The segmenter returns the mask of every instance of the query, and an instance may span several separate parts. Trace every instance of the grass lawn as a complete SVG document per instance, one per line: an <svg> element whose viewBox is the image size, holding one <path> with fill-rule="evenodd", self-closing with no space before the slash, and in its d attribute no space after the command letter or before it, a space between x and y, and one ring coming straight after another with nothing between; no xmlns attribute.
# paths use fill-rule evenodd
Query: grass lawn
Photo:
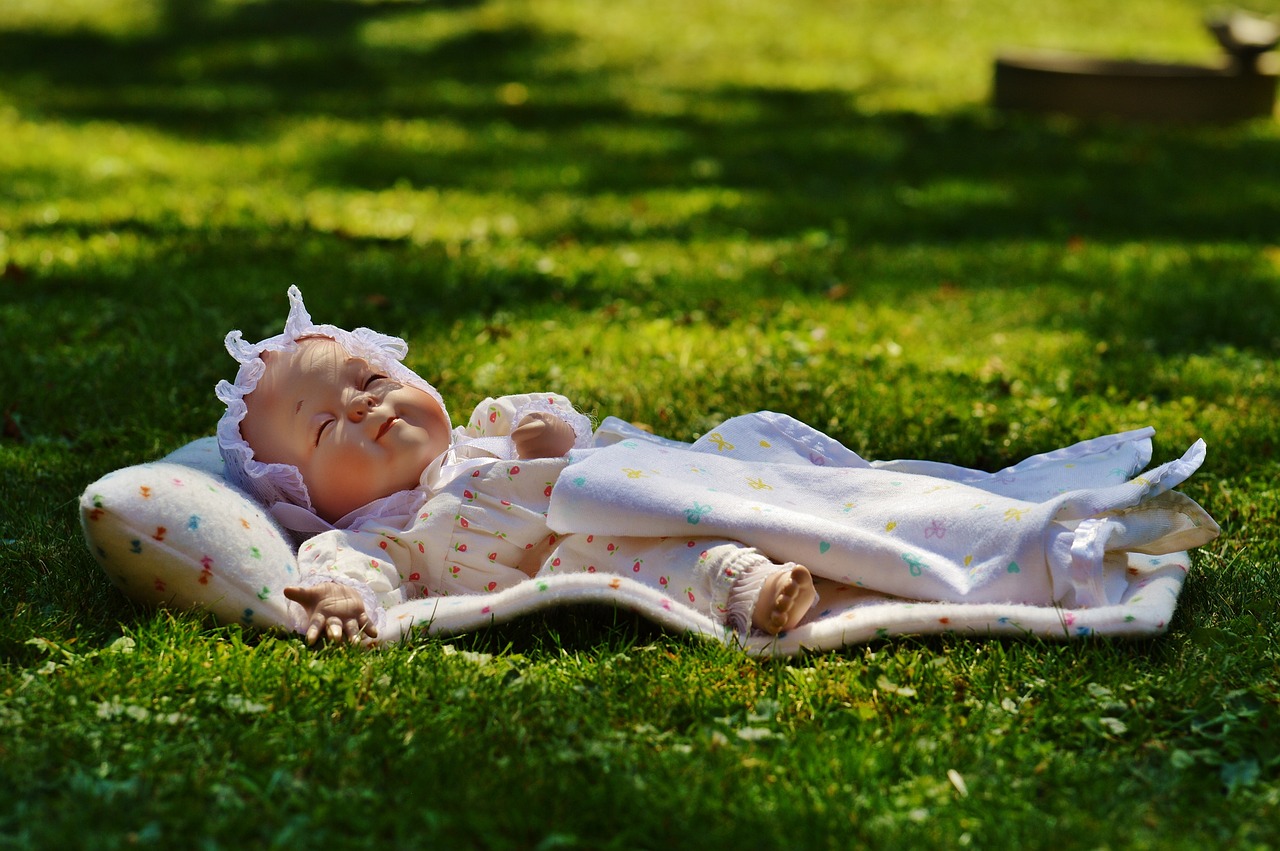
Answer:
<svg viewBox="0 0 1280 851"><path fill-rule="evenodd" d="M985 106L993 51L1014 45L1196 60L1216 52L1198 20L1209 2L1067 0L871 2L484 0L429 3L344 0L11 0L0 5L0 749L0 848L283 848L361 845L455 848L1266 848L1280 846L1280 500L1280 126L1269 120L1227 128L1147 128L995 114ZM598 416L613 414L689 440L729 414L779 409L826 431L869 458L920 457L991 469L1090 436L1154 424L1158 461L1205 437L1210 461L1183 489L1222 522L1223 537L1199 551L1169 634L1141 643L899 639L788 661L757 661L602 608L562 611L447 640L426 638L373 652L324 648L134 607L111 587L82 542L75 499L90 480L211 433L219 411L211 388L231 372L221 336L237 326L253 340L280 327L288 283L299 283L317 320L374 327L410 340L412 366L436 381L458 417L487 394L553 388ZM1278 0L1251 0L1252 9L1280 14Z"/></svg>

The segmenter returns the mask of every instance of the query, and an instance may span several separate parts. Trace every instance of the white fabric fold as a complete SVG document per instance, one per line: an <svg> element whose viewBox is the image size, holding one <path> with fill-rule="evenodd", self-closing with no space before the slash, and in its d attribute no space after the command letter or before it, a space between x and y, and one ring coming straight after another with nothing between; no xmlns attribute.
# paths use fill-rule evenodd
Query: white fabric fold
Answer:
<svg viewBox="0 0 1280 851"><path fill-rule="evenodd" d="M1197 443L1183 457L1136 476L1134 472L1150 457L1150 431L1140 430L1084 442L1034 458L996 474L923 463L870 464L817 431L784 415L765 412L732 419L684 449L630 437L606 447L574 452L551 501L547 522L555 532L661 537L695 534L741 541L778 563L797 561L828 580L907 599L950 602L1100 605L1110 601L1105 578L1111 552L1167 553L1208 542L1220 531L1210 517L1188 497L1161 497L1192 473L1204 459L1203 443ZM1177 534L1155 533L1165 525Z"/></svg>

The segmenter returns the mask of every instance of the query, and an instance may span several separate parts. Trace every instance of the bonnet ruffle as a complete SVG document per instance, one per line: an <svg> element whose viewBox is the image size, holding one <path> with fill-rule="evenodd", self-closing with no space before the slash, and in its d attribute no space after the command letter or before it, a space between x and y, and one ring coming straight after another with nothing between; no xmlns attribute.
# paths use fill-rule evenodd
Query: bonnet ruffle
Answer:
<svg viewBox="0 0 1280 851"><path fill-rule="evenodd" d="M374 369L405 385L421 389L434 398L449 417L439 392L402 363L409 349L402 339L382 334L363 327L350 331L326 324L315 324L306 309L299 288L290 285L288 293L290 307L283 332L256 343L246 342L240 330L229 331L225 339L226 349L240 365L234 381L219 381L215 393L227 407L217 426L217 440L228 481L269 508L279 503L296 506L311 514L322 528L330 526L315 515L308 490L298 469L294 465L262 462L255 459L252 449L242 436L240 426L247 412L246 398L255 390L267 367L261 355L267 352L294 351L299 339L313 336L333 339L351 355L366 360Z"/></svg>

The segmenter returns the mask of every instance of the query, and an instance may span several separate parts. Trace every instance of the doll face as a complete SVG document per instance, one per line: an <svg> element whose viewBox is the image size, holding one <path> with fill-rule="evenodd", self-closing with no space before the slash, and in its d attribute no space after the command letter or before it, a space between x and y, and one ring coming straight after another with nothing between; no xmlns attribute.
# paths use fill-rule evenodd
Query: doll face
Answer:
<svg viewBox="0 0 1280 851"><path fill-rule="evenodd" d="M240 429L259 462L292 464L299 469L317 514L331 522L373 500L416 486L424 469L449 448L451 426L441 406L427 392L390 380L363 359L352 357L338 343L325 337L302 340L295 351L264 354L266 370L254 391L245 398L248 410Z"/></svg>

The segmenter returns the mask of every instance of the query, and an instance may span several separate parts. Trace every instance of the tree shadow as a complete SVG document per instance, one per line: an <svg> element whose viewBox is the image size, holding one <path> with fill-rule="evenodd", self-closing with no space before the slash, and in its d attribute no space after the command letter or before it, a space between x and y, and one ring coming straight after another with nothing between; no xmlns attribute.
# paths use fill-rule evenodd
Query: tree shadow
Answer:
<svg viewBox="0 0 1280 851"><path fill-rule="evenodd" d="M863 111L856 91L732 86L663 90L659 109L627 96L636 68L618 65L577 72L560 60L578 46L573 36L520 22L474 26L434 40L369 42L369 28L398 24L425 9L467 8L480 0L437 3L269 0L220 8L207 0L167 0L155 28L132 36L0 29L0 91L19 114L74 124L115 122L178 138L269 145L300 124L317 125L278 166L300 191L456 190L513 199L540 213L556 197L585 208L603 198L620 199L618 216L529 216L518 238L535 246L753 242L790 251L785 270L753 269L751 282L700 280L633 292L622 277L592 288L523 269L468 266L438 240L364 237L321 228L308 220L208 224L158 216L54 221L3 228L11 245L31 236L71 246L108 235L146 244L136 256L112 256L42 269L0 268L0 334L6 342L3 450L22 442L0 481L13 504L35 519L1 537L31 537L30 562L71 563L63 543L79 538L69 506L75 491L105 468L147 460L208 431L217 412L210 388L229 371L220 336L232 327L255 339L279 331L287 283L302 283L318 317L420 339L458 319L560 303L589 310L616 299L650 300L655 310L679 313L690 298L742 310L752 294L823 301L837 281L863 303L901 300L947 287L979 291L1051 286L1080 292L1080 310L1041 321L1111 342L1111 383L1134 393L1177 393L1173 378L1141 375L1150 357L1124 362L1128 345L1194 353L1225 345L1274 355L1280 339L1280 279L1263 249L1280 243L1280 137L1246 129L1155 129L995 115L976 107L939 115ZM71 167L29 159L0 173L0 202L96 198L119 184L91 183ZM589 649L602 628L651 640L657 628L614 614L576 612L544 616L557 644ZM82 551L78 577L35 593L50 610L77 613L73 599L95 599L105 580ZM545 650L520 623L467 639L465 646ZM1144 265L1140 246L1190 245L1183 262ZM664 218L644 214L667 197L706 196L707 202ZM406 123L455 131L461 143L443 147L424 134L383 132ZM1007 460L995 439L977 442L993 454L969 462L993 468ZM828 403L818 387L794 407L815 412ZM967 427L959 420L929 426L933 433ZM1126 269L1106 259L1126 251L1134 258ZM898 446L908 456L921 443L918 433Z"/></svg>
<svg viewBox="0 0 1280 851"><path fill-rule="evenodd" d="M76 121L111 120L204 139L269 140L287 123L314 118L348 123L352 132L310 134L288 167L301 187L378 191L392 186L494 193L538 206L549 196L644 198L663 191L719 193L727 202L645 228L645 239L793 239L812 232L830 241L827 275L816 278L811 287L828 287L830 278L856 280L864 265L864 247L1061 245L1049 263L1016 258L1006 273L988 271L959 283L968 287L1034 286L1036 273L1106 296L1103 308L1060 320L1078 323L1102 338L1143 336L1152 310L1177 326L1167 338L1197 347L1221 343L1265 349L1274 345L1280 289L1266 267L1243 259L1131 274L1121 288L1134 306L1116 312L1116 286L1096 264L1074 272L1062 259L1072 247L1181 242L1264 246L1280 237L1280 141L1275 134L1226 129L1162 129L1003 116L976 108L938 115L863 112L857 108L858 92L734 87L664 92L675 108L647 111L623 96L636 69L617 65L578 72L555 60L575 48L574 36L519 22L474 26L442 38L373 43L365 37L369 24L403 24L424 10L474 4L274 0L219 9L205 0L169 0L154 31L126 38L86 32L0 31L0 78L19 109ZM546 244L565 239L604 245L637 239L634 222L623 217L522 222L521 238ZM555 289L537 278L515 276L505 291L468 308L549 297ZM385 122L417 122L456 128L464 142L443 149L431 135L384 133ZM886 293L938 285L927 271L881 280ZM14 176L39 191L60 176L33 172ZM1226 300L1200 274L1229 279L1233 298ZM1234 303L1256 307L1252 322L1240 321Z"/></svg>

